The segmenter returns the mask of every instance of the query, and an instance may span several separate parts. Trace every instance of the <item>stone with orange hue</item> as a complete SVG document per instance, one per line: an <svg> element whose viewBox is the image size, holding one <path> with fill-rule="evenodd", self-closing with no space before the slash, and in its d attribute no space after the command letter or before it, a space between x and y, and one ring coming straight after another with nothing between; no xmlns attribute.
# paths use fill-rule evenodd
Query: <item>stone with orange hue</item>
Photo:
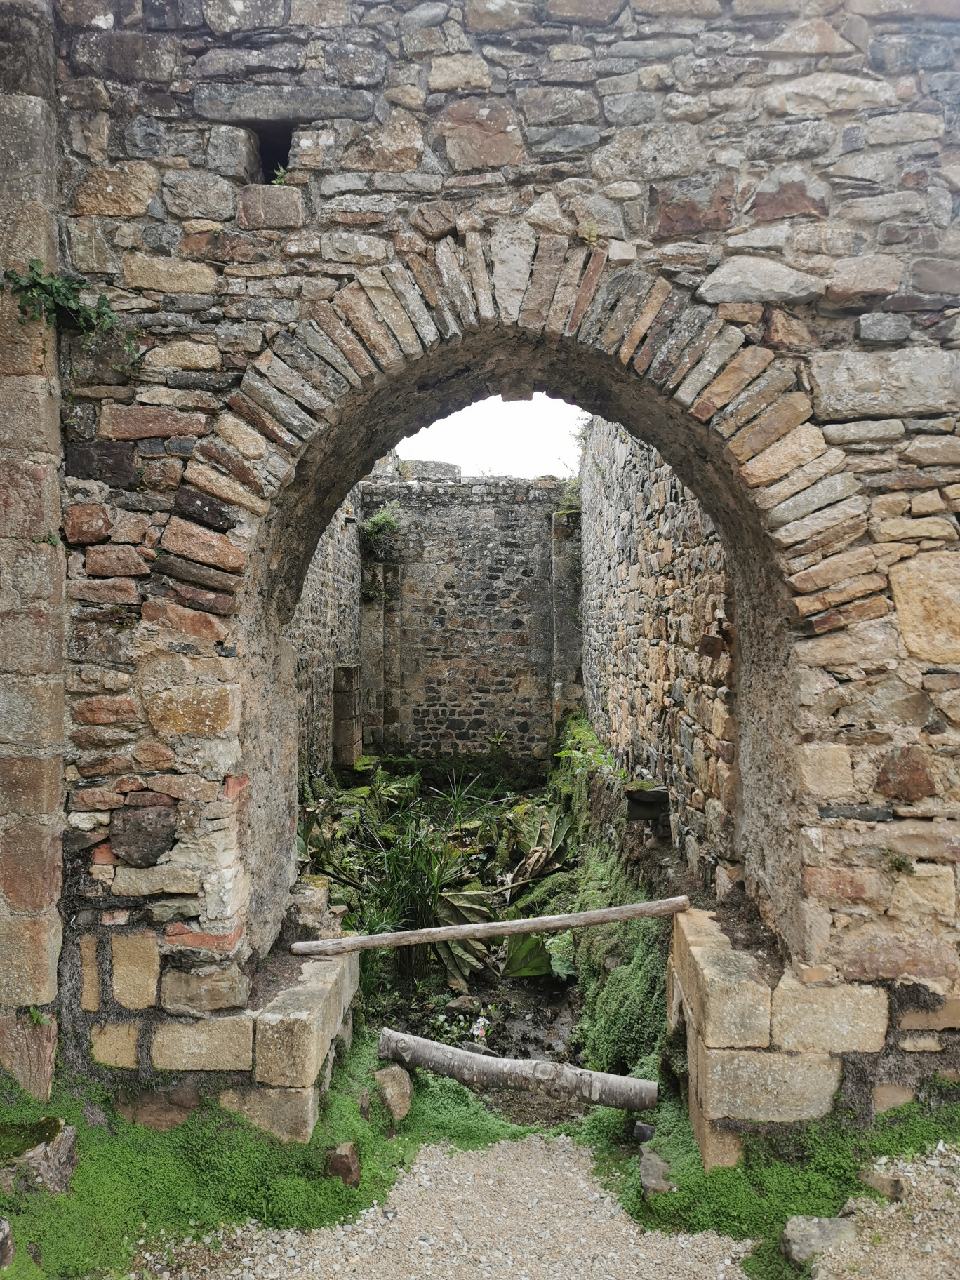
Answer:
<svg viewBox="0 0 960 1280"><path fill-rule="evenodd" d="M140 719L136 701L128 695L108 695L104 694L80 699L72 704L72 716L78 724L90 725L134 724Z"/></svg>
<svg viewBox="0 0 960 1280"><path fill-rule="evenodd" d="M222 737L234 735L239 731L240 716L239 703L239 687L234 685L188 686L170 690L161 690L145 698L147 717L154 730L164 738L182 735L205 737Z"/></svg>
<svg viewBox="0 0 960 1280"><path fill-rule="evenodd" d="M960 974L960 963L955 945L949 937L934 932L929 928L904 927L902 922L881 917L844 930L830 948L829 957L837 966L843 976L856 981L894 980L907 974L920 978L956 980Z"/></svg>
<svg viewBox="0 0 960 1280"><path fill-rule="evenodd" d="M448 159L456 171L494 169L521 163L526 155L518 118L512 108L504 103L485 98L456 99L445 108L438 119L437 130L445 140Z"/></svg>
<svg viewBox="0 0 960 1280"><path fill-rule="evenodd" d="M887 903L890 895L883 875L878 871L862 867L805 867L802 874L803 886L806 893L828 904L841 907L856 903L865 903L881 910Z"/></svg>
<svg viewBox="0 0 960 1280"><path fill-rule="evenodd" d="M58 1024L55 1017L47 1014L40 1022L25 1014L0 1014L0 1068L9 1074L28 1095L44 1101L48 1100L51 1094L58 1038Z"/></svg>
<svg viewBox="0 0 960 1280"><path fill-rule="evenodd" d="M178 436L198 436L206 433L210 429L208 417L202 413L184 412L171 408L140 405L127 405L108 403L102 407L100 421L100 435L108 439L130 441L152 438L168 438Z"/></svg>
<svg viewBox="0 0 960 1280"><path fill-rule="evenodd" d="M99 503L75 503L65 507L63 517L64 535L67 542L76 545L83 545L105 541L109 536L113 526L112 518L106 507Z"/></svg>
<svg viewBox="0 0 960 1280"><path fill-rule="evenodd" d="M61 766L57 759L49 757L11 756L0 756L0 814L7 813L41 816L53 814L61 807Z"/></svg>
<svg viewBox="0 0 960 1280"><path fill-rule="evenodd" d="M14 911L35 912L55 906L59 897L61 885L61 855L59 834L54 826L42 826L35 819L24 818L0 829L0 899L6 902Z"/></svg>
<svg viewBox="0 0 960 1280"><path fill-rule="evenodd" d="M150 566L136 547L126 544L100 545L89 546L85 554L85 567L88 574L97 577L112 578L119 577L150 576Z"/></svg>
<svg viewBox="0 0 960 1280"><path fill-rule="evenodd" d="M225 536L173 515L168 522L160 541L160 547L179 556L235 573L243 568L246 558L245 553Z"/></svg>
<svg viewBox="0 0 960 1280"><path fill-rule="evenodd" d="M183 923L174 923L167 925L164 935L167 944L186 950L211 951L224 954L231 953L243 936L244 930L243 925L238 925L226 933L215 933L211 931L199 929Z"/></svg>
<svg viewBox="0 0 960 1280"><path fill-rule="evenodd" d="M136 584L132 578L100 578L73 580L67 583L67 594L69 599L99 604L136 605L140 603L140 596Z"/></svg>
<svg viewBox="0 0 960 1280"><path fill-rule="evenodd" d="M215 616L196 610L187 608L166 600L152 599L144 603L141 613L144 621L157 624L193 638L214 643L223 640L227 633L227 627Z"/></svg>
<svg viewBox="0 0 960 1280"><path fill-rule="evenodd" d="M0 954L5 958L0 968L0 1007L19 1008L30 1006L42 1007L55 1000L57 993L57 967L61 938L61 918L55 907L36 915L9 914L0 902Z"/></svg>
<svg viewBox="0 0 960 1280"><path fill-rule="evenodd" d="M953 663L960 661L960 554L948 552L929 552L891 566L890 577L900 628L908 651L914 656L930 662Z"/></svg>
<svg viewBox="0 0 960 1280"><path fill-rule="evenodd" d="M139 161L128 161L108 167L90 170L78 188L74 198L74 210L77 214L116 217L137 217L146 213L149 205L159 191L159 175L152 165Z"/></svg>
<svg viewBox="0 0 960 1280"><path fill-rule="evenodd" d="M884 757L877 776L876 789L882 794L894 799L914 801L936 794L936 783L931 775L926 752L919 746L912 745L892 750Z"/></svg>

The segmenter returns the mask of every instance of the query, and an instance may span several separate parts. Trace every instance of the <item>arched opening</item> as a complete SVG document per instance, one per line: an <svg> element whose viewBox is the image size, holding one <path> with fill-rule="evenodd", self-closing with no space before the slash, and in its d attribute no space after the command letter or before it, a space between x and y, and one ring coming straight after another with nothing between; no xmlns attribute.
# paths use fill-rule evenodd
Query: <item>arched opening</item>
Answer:
<svg viewBox="0 0 960 1280"><path fill-rule="evenodd" d="M281 900L280 887L291 875L292 816L296 810L294 653L285 635L318 541L344 499L383 454L431 422L490 394L525 395L537 389L610 422L623 424L625 434L655 450L697 498L717 531L736 607L737 660L734 680L739 726L737 752L726 787L731 847L742 852L748 884L789 933L790 895L783 892L799 872L790 855L792 834L783 818L790 781L789 754L795 720L789 666L788 601L773 551L757 512L724 452L725 441L655 385L639 383L634 371L607 353L566 340L549 346L511 327L490 325L379 377L372 389L354 388L341 401L336 421L324 426L310 443L253 556L253 578L239 622L238 641L245 653L243 751L250 782L246 847L255 852L251 942L262 947L271 939L269 903ZM275 728L280 723L291 727L279 748Z"/></svg>

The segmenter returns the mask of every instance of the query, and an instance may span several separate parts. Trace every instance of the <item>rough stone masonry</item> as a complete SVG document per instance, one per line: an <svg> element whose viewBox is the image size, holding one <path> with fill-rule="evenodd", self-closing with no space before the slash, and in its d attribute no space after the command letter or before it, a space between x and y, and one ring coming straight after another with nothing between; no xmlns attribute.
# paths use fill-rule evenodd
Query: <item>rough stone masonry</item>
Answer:
<svg viewBox="0 0 960 1280"><path fill-rule="evenodd" d="M607 419L655 450L705 509L723 549L736 625L731 843L746 886L789 962L777 987L743 987L740 954L719 938L677 937L672 964L706 1137L764 1115L790 1070L792 1117L822 1113L841 1078L909 1092L924 1075L957 1068L960 659L960 327L957 0L464 0L464 4L317 0L60 0L4 0L0 7L0 259L78 273L110 299L137 351L88 350L70 334L19 322L15 298L0 294L0 627L0 1060L40 1093L47 1089L58 1023L65 1053L103 1072L221 1071L268 1085L286 1014L246 1009L248 983L276 938L293 874L296 783L295 655L287 631L317 540L353 486L402 436L486 394L549 391ZM315 1024L337 1003L313 975ZM316 1037L297 1059L303 1081L320 1054ZM43 1028L22 1015L32 1005L52 1015ZM800 1004L816 1036L790 1027Z"/></svg>

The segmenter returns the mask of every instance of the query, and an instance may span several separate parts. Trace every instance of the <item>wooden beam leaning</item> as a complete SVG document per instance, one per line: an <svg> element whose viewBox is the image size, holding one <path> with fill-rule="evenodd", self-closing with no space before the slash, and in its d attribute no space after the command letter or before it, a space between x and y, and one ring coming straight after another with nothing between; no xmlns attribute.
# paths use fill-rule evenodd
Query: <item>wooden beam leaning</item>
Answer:
<svg viewBox="0 0 960 1280"><path fill-rule="evenodd" d="M575 913L511 920L482 922L369 935L348 935L328 939L297 942L290 947L293 954L316 956L333 956L371 949L421 945L465 939L481 939L522 934L555 932L640 918L670 916L688 910L689 900L685 895L674 898L629 904Z"/></svg>
<svg viewBox="0 0 960 1280"><path fill-rule="evenodd" d="M416 1067L455 1079L471 1088L512 1088L542 1093L559 1099L584 1102L632 1111L646 1110L657 1106L658 1086L656 1082L586 1070L565 1064L538 1060L506 1059L468 1052L416 1036L384 1028L381 1032L378 1049L380 1058L400 1063L406 1067Z"/></svg>

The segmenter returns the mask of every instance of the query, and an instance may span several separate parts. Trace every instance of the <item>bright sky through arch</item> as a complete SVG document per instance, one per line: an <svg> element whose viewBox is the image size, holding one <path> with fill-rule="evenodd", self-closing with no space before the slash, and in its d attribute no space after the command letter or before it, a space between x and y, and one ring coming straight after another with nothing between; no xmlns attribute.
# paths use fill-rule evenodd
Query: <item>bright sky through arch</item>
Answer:
<svg viewBox="0 0 960 1280"><path fill-rule="evenodd" d="M576 433L587 415L577 407L536 392L531 401L504 402L500 397L488 398L435 423L401 442L396 451L401 458L450 462L461 467L464 475L508 475L526 477L549 475L563 477L575 475L580 461Z"/></svg>

